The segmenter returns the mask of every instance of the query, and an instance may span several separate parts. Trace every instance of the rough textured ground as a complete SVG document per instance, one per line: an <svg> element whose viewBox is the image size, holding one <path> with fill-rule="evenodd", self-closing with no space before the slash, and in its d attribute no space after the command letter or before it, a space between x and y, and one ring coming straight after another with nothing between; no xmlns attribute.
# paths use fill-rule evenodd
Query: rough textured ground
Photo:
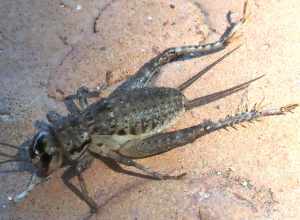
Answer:
<svg viewBox="0 0 300 220"><path fill-rule="evenodd" d="M59 99L83 85L93 87L104 82L106 75L111 75L110 82L117 82L126 78L151 57L168 47L191 44L217 39L226 26L225 15L228 10L241 11L243 1L173 0L138 1L114 0L91 1L69 0L44 0L1 0L0 8L0 141L17 144L33 133L32 123L38 119L43 119L48 110L66 111ZM188 176L182 181L153 181L115 172L100 161L94 161L92 168L84 173L90 192L100 206L99 213L91 219L195 219L208 220L231 219L300 219L300 162L299 109L293 114L266 119L245 129L224 131L209 135L187 146L156 157L145 159L141 162L164 172L188 172ZM227 88L266 73L266 76L251 86L248 91L249 102L253 103L265 98L267 104L280 105L299 101L300 89L299 59L300 55L300 6L298 1L257 0L250 1L251 19L244 29L243 47L217 66L184 93L191 98ZM27 173L14 173L0 172L0 219L83 219L88 213L88 207L65 187L60 178L62 171L55 174L48 182L36 188L23 203L13 206L7 202L7 197L24 189L29 177ZM166 65L157 81L157 85L176 86L225 52L213 55ZM178 128L189 126L207 118L218 118L234 112L243 94L237 94L188 113L173 127ZM77 3L83 8L76 10Z"/></svg>

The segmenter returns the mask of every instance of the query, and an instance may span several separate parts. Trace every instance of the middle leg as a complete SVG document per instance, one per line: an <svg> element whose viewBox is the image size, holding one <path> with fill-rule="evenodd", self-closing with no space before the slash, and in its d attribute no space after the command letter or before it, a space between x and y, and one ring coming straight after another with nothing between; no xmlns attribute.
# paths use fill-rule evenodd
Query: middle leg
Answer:
<svg viewBox="0 0 300 220"><path fill-rule="evenodd" d="M88 168L92 162L93 158L90 154L86 154L85 156L81 158L81 160L77 161L79 162L74 164L66 170L63 174L62 179L65 185L82 200L87 204L90 208L91 213L95 213L97 210L97 203L90 197L88 192L87 189L86 184L82 176L82 172ZM80 186L80 190L69 180L76 176L77 176Z"/></svg>
<svg viewBox="0 0 300 220"><path fill-rule="evenodd" d="M124 156L111 149L107 146L102 146L94 145L89 148L89 151L97 155L107 158L111 159L116 162L127 166L132 166L139 170L140 170L147 174L151 177L155 179L161 180L172 179L179 179L187 174L183 173L178 175L174 175L162 174L158 172L146 167L141 164L136 162L130 158L126 156Z"/></svg>

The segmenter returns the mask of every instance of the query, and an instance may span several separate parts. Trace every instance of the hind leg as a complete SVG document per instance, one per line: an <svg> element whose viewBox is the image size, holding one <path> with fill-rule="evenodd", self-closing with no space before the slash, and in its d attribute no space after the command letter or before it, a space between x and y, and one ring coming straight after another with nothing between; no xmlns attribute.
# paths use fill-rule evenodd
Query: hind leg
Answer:
<svg viewBox="0 0 300 220"><path fill-rule="evenodd" d="M244 6L243 17L239 21L235 23L231 21L230 16L228 18L229 25L221 37L216 41L212 43L171 48L167 49L159 55L155 57L141 67L133 76L118 87L112 94L117 94L115 93L131 90L137 88L142 88L150 85L152 80L159 72L160 68L164 65L173 61L183 56L192 55L200 56L210 54L221 50L231 43L236 39L236 34L241 25L246 21L246 13L247 6L246 2Z"/></svg>
<svg viewBox="0 0 300 220"><path fill-rule="evenodd" d="M147 138L140 140L136 140L130 141L123 145L117 152L124 157L135 158L143 158L158 154L160 154L185 145L192 142L201 137L210 133L229 127L233 127L242 123L251 121L270 116L274 116L283 115L294 110L294 109L298 107L298 104L293 104L280 107L267 109L259 110L256 105L251 109L247 111L240 112L233 115L229 115L222 119L215 121L207 120L195 126L175 131L156 134Z"/></svg>

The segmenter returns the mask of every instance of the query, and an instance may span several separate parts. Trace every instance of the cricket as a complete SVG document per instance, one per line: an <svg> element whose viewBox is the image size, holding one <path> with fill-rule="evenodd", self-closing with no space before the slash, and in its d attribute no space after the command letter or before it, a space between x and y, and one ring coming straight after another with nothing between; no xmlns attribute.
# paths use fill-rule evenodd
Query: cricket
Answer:
<svg viewBox="0 0 300 220"><path fill-rule="evenodd" d="M52 173L64 167L74 170L74 176L78 177L80 185L74 192L89 206L92 214L97 212L97 204L89 194L81 172L87 169L93 160L101 157L108 158L122 165L133 167L154 179L160 180L173 179L180 179L185 173L177 175L164 174L147 167L136 161L138 159L154 156L188 144L203 136L222 129L269 116L283 115L295 109L299 104L291 104L275 108L263 108L258 104L218 120L206 120L194 126L174 131L166 131L183 113L195 108L245 89L253 82L261 78L261 76L231 88L191 100L183 94L184 90L211 68L237 49L232 50L190 79L175 88L157 87L153 84L153 79L157 76L164 65L186 56L197 57L222 51L239 38L238 31L248 19L247 0L243 8L243 13L239 21L232 21L230 11L227 16L228 26L219 39L212 43L170 48L164 51L143 65L138 71L109 94L97 101L90 103L90 98L98 97L104 88L92 90L86 87L80 87L76 93L65 98L64 102L69 112L65 117L53 111L47 113L47 121L39 122L35 125L37 132L31 139L26 149L28 160L20 159L17 155L9 155L1 152L0 156L7 156L6 160L0 161L0 165L13 162L23 162L31 164L35 169L26 190L9 198L14 202L20 202L39 184L44 182ZM63 181L73 192L70 181L71 177L63 176ZM4 147L18 149L18 147L2 143Z"/></svg>

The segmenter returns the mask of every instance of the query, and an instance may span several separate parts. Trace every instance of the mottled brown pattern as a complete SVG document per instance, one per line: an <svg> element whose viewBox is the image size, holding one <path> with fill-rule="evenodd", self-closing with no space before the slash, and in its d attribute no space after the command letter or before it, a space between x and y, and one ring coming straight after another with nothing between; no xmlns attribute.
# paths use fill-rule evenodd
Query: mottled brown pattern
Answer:
<svg viewBox="0 0 300 220"><path fill-rule="evenodd" d="M93 131L99 134L110 135L114 134L123 135L133 135L150 134L159 131L171 121L178 116L178 114L184 111L184 105L185 97L178 90L170 88L144 88L142 89L135 89L131 90L126 93L122 93L117 96L113 96L103 104L104 103L97 103L83 112L83 115L93 115ZM101 108L100 108L96 105L101 105Z"/></svg>

